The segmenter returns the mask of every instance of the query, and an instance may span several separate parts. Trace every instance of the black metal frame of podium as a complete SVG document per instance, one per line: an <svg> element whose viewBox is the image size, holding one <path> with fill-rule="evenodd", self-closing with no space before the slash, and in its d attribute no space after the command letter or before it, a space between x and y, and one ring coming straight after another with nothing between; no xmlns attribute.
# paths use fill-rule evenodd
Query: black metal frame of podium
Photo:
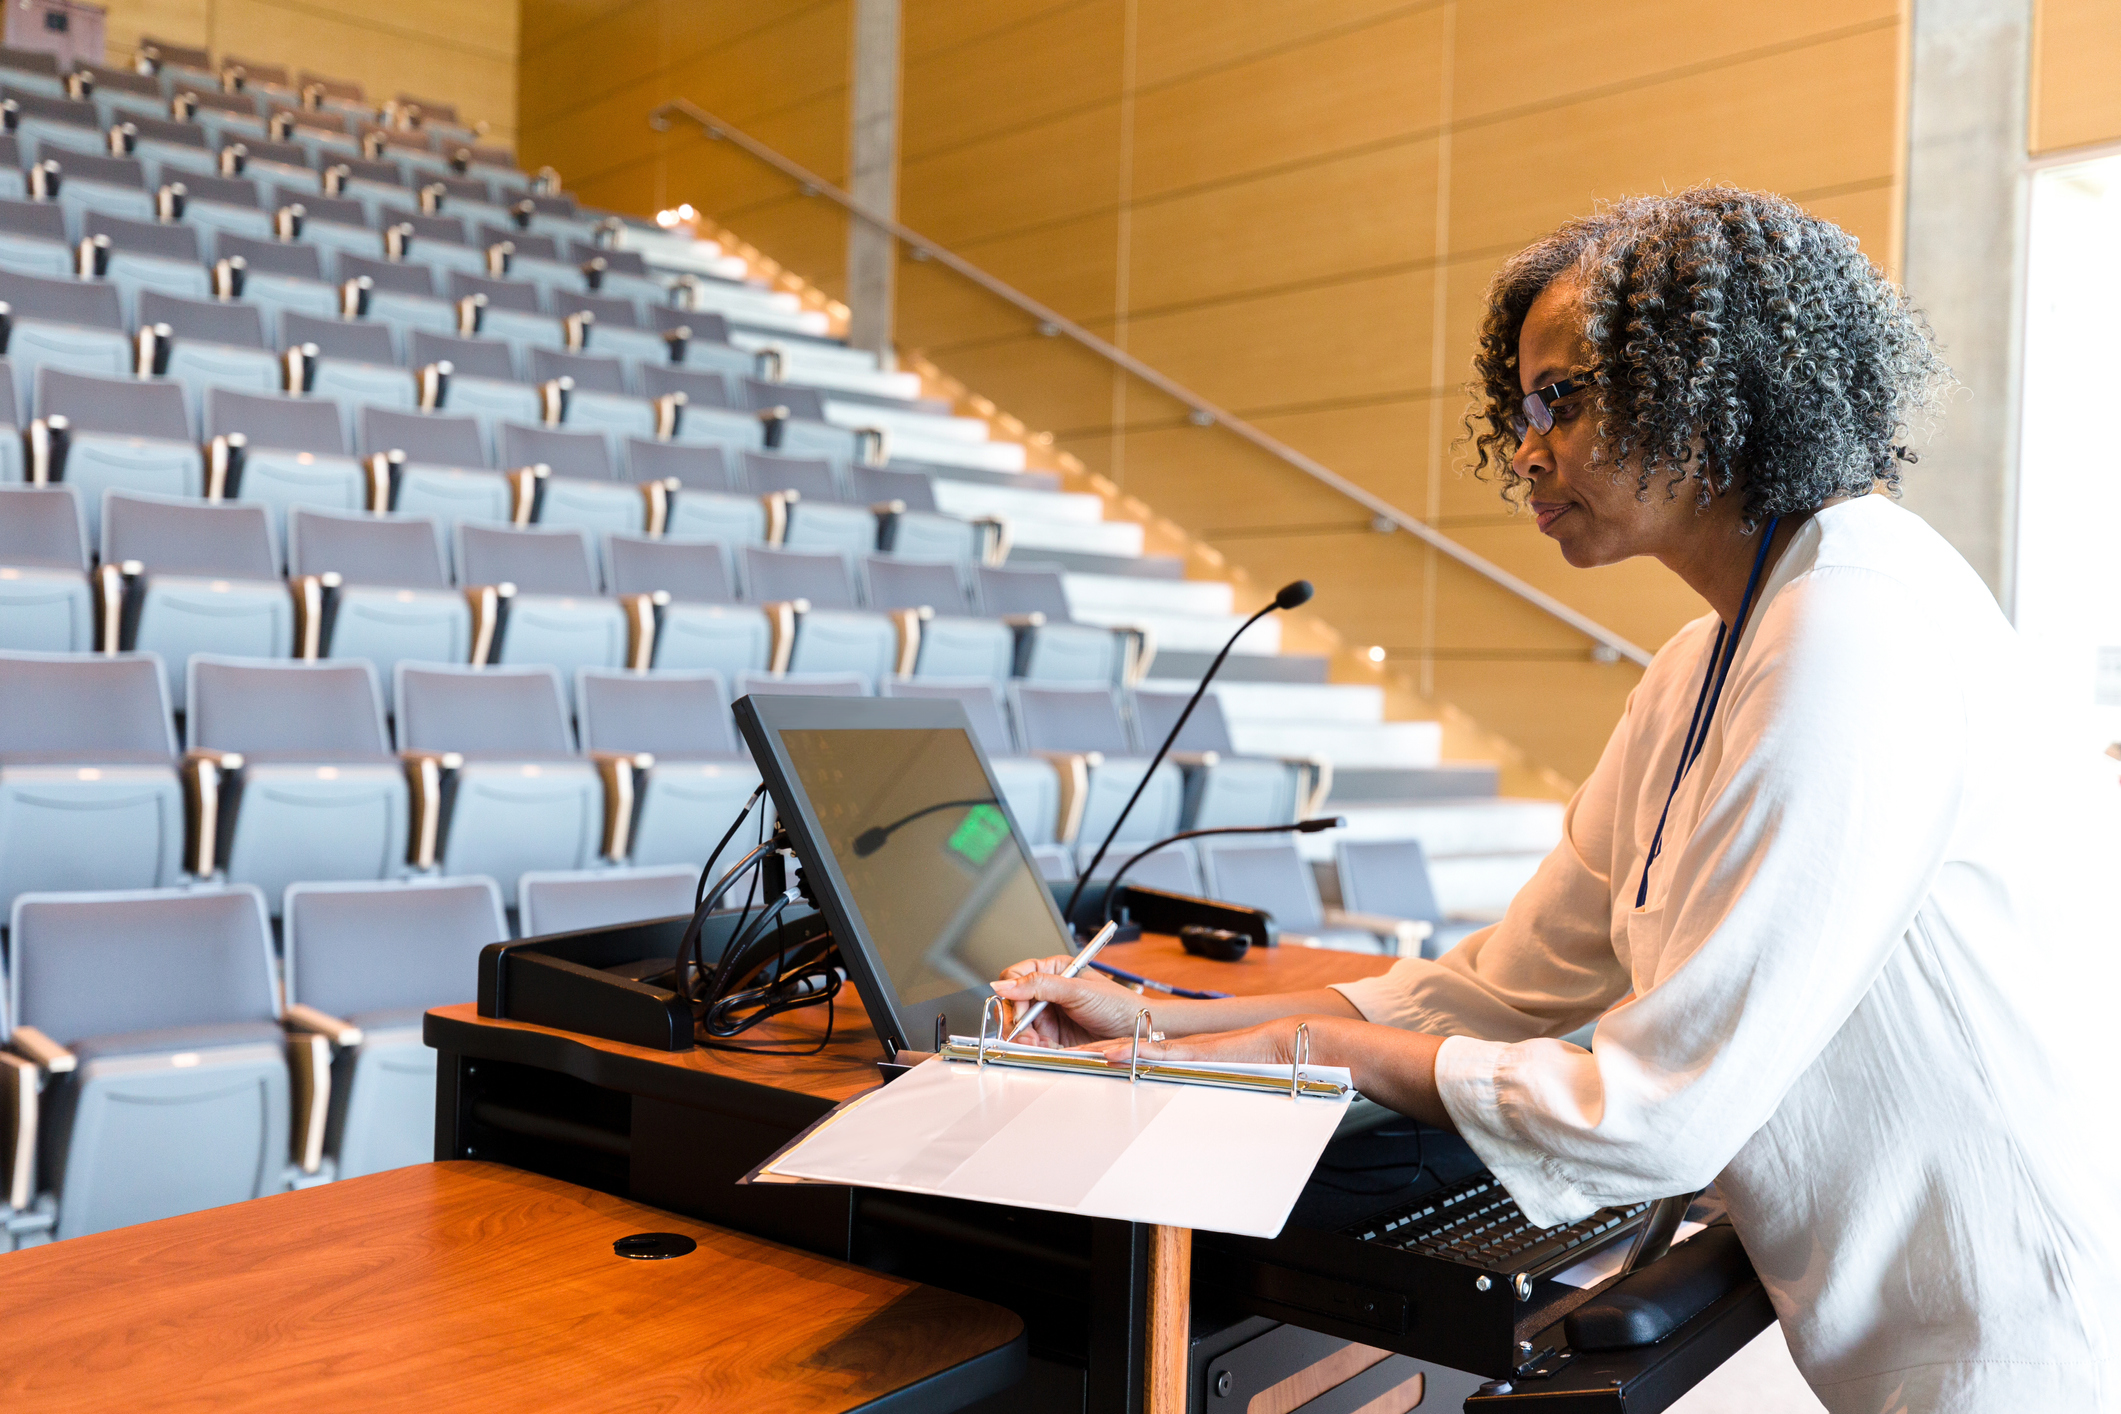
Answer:
<svg viewBox="0 0 2121 1414"><path fill-rule="evenodd" d="M836 1185L742 1185L736 1181L831 1108L829 1100L716 1072L614 1053L564 1035L477 1025L430 1012L424 1039L439 1052L435 1155L503 1162L807 1250L995 1302L1024 1317L1040 1391L1015 1390L993 1409L1135 1414L1145 1405L1149 1226ZM1579 1360L1550 1379L1476 1393L1483 1380L1509 1376L1509 1349L1489 1336L1525 1333L1510 1300L1438 1302L1435 1293L1379 1292L1335 1245L1293 1224L1281 1239L1260 1242L1203 1235L1196 1241L1190 1408L1209 1414L1238 1409L1278 1378L1351 1340L1397 1353L1346 1387L1351 1410L1412 1372L1424 1373L1431 1393L1479 1409L1521 1405L1531 1414L1628 1414L1663 1409L1773 1319L1757 1282L1728 1295L1653 1347ZM481 958L478 1013L669 1052L692 1049L691 1015L675 993L632 979L640 960L673 958L685 917L492 945ZM793 931L823 929L820 917L798 907L782 924ZM718 917L703 942L710 961L727 937L727 918ZM1335 1414L1340 1404L1327 1400L1305 1414ZM1389 1318L1365 1306L1384 1296Z"/></svg>

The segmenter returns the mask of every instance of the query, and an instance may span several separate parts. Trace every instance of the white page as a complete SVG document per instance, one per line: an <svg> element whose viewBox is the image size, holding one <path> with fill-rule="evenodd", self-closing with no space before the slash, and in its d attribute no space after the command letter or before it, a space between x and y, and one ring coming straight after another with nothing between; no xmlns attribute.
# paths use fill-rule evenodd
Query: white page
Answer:
<svg viewBox="0 0 2121 1414"><path fill-rule="evenodd" d="M1289 1096L1200 1086L931 1061L852 1104L769 1167L773 1177L930 1193L1008 1205L1265 1237L1277 1235L1350 1101L1347 1088L1339 1098ZM1305 1076L1348 1084L1346 1070L1307 1066Z"/></svg>

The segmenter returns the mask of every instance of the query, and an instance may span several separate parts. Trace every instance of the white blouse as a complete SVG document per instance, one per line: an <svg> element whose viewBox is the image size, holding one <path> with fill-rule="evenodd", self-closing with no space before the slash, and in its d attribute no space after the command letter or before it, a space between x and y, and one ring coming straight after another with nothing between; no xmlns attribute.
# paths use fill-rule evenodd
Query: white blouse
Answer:
<svg viewBox="0 0 2121 1414"><path fill-rule="evenodd" d="M1460 1131L1535 1222L1571 1222L1600 1207L1721 1185L1735 1225L1778 1310L1797 1364L1833 1413L2121 1410L2121 1257L2110 1030L2121 866L2121 793L2042 703L2013 632L1967 564L1920 519L1876 495L1826 509L1800 528L1764 585L1702 752L1675 798L1643 909L1636 889L1707 665L1715 617L1690 623L1657 655L1567 816L1563 840L1504 915L1438 961L1413 960L1340 989L1369 1020L1449 1036L1436 1059L1440 1096ZM1599 1017L1590 1051L1555 1039Z"/></svg>

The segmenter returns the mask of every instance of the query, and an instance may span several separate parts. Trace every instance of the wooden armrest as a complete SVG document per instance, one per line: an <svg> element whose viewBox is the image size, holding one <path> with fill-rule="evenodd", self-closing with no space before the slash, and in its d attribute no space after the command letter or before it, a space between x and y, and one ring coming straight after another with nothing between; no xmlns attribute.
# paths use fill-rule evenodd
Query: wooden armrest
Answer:
<svg viewBox="0 0 2121 1414"><path fill-rule="evenodd" d="M35 1027L24 1025L13 1028L10 1046L15 1053L31 1062L48 1074L65 1074L76 1070L77 1059L71 1051L57 1043Z"/></svg>
<svg viewBox="0 0 2121 1414"><path fill-rule="evenodd" d="M445 808L447 777L464 764L460 754L425 751L407 751L399 754L409 780L411 825L408 841L408 864L416 869L427 870L436 867L443 844L447 825Z"/></svg>
<svg viewBox="0 0 2121 1414"><path fill-rule="evenodd" d="M1072 846L1080 832L1087 805L1089 772L1103 764L1102 754L1094 752L1070 752L1043 751L1033 753L1052 765L1059 779L1060 797L1055 836L1058 843Z"/></svg>
<svg viewBox="0 0 2121 1414"><path fill-rule="evenodd" d="M293 1090L293 1122L290 1133L291 1157L304 1174L315 1174L321 1170L332 1083L332 1045L326 1035L310 1030L291 1031L288 1038L288 1057Z"/></svg>
<svg viewBox="0 0 2121 1414"><path fill-rule="evenodd" d="M633 831L642 794L639 788L640 777L653 767L654 759L650 753L624 753L609 751L593 751L588 753L598 772L603 788L605 809L602 851L605 858L615 863L623 863L630 853Z"/></svg>
<svg viewBox="0 0 2121 1414"><path fill-rule="evenodd" d="M0 1202L17 1211L28 1207L34 1197L36 1144L39 1122L39 1078L37 1066L21 1057L0 1051Z"/></svg>
<svg viewBox="0 0 2121 1414"><path fill-rule="evenodd" d="M179 769L186 800L186 842L184 860L186 870L201 879L212 878L219 868L232 827L236 792L223 790L226 778L242 769L244 763L241 754L198 748L186 752Z"/></svg>
<svg viewBox="0 0 2121 1414"><path fill-rule="evenodd" d="M283 1022L289 1030L322 1035L336 1047L349 1048L359 1046L364 1038L360 1027L334 1017L306 1004L295 1003L287 1006L283 1014Z"/></svg>
<svg viewBox="0 0 2121 1414"><path fill-rule="evenodd" d="M1354 912L1328 906L1322 915L1327 926L1367 931L1394 942L1397 955L1405 957L1419 957L1421 943L1433 933L1433 925L1427 921L1406 919L1391 916Z"/></svg>

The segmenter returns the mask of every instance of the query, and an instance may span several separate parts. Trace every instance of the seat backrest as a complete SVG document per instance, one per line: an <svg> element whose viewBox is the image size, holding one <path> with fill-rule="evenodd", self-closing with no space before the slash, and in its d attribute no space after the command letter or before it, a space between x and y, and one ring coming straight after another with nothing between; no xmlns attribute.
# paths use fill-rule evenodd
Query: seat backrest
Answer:
<svg viewBox="0 0 2121 1414"><path fill-rule="evenodd" d="M746 670L738 674L737 695L861 697L869 694L868 680L860 673L774 674Z"/></svg>
<svg viewBox="0 0 2121 1414"><path fill-rule="evenodd" d="M375 290L431 297L436 293L431 272L427 267L412 263L400 263L342 253L338 261L338 272L342 281L367 277Z"/></svg>
<svg viewBox="0 0 2121 1414"><path fill-rule="evenodd" d="M192 264L200 263L201 254L196 230L180 223L141 222L90 210L83 215L82 228L85 237L105 236L113 249L157 256Z"/></svg>
<svg viewBox="0 0 2121 1414"><path fill-rule="evenodd" d="M829 462L821 459L782 456L773 453L745 450L741 458L745 483L754 494L793 490L808 501L839 502L843 497Z"/></svg>
<svg viewBox="0 0 2121 1414"><path fill-rule="evenodd" d="M89 1038L168 1028L276 1020L279 1011L273 974L272 941L263 894L253 885L207 891L149 890L98 894L26 894L17 897L12 914L12 967L9 974L11 1024L34 1026L67 1047Z"/></svg>
<svg viewBox="0 0 2121 1414"><path fill-rule="evenodd" d="M407 412L369 405L360 410L358 432L362 455L402 450L410 464L473 469L484 468L487 462L486 444L477 418L469 415Z"/></svg>
<svg viewBox="0 0 2121 1414"><path fill-rule="evenodd" d="M69 151L56 156L62 175L62 191L65 180L92 181L125 188L145 189L145 168L138 159Z"/></svg>
<svg viewBox="0 0 2121 1414"><path fill-rule="evenodd" d="M188 171L181 174L188 201L204 201L251 209L264 209L256 182L240 177L225 177ZM232 232L220 232L210 237L216 257L225 257L240 253L227 247L226 241L245 239ZM179 141L178 136L160 131L169 128L197 130L188 124L159 124L154 132L142 127L142 136L164 141ZM140 125L140 119L128 119L136 125ZM259 246L271 243L252 241Z"/></svg>
<svg viewBox="0 0 2121 1414"><path fill-rule="evenodd" d="M610 272L647 278L650 274L644 255L637 251L604 248L579 240L569 240L564 257L581 264L594 259L604 259Z"/></svg>
<svg viewBox="0 0 2121 1414"><path fill-rule="evenodd" d="M84 571L88 568L88 545L80 506L73 489L65 486L34 487L0 485L0 566L15 566L76 569Z"/></svg>
<svg viewBox="0 0 2121 1414"><path fill-rule="evenodd" d="M305 222L327 223L364 228L367 223L366 207L356 200L325 195L314 187L305 189L277 183L274 188L275 206L299 204L306 208ZM270 155L273 148L281 145L246 139L246 146L251 149L251 160L279 160ZM288 144L281 156L291 165L304 162L308 154L298 145ZM376 248L381 249L381 237L376 236Z"/></svg>
<svg viewBox="0 0 2121 1414"><path fill-rule="evenodd" d="M268 509L261 505L193 502L111 490L104 493L101 557L107 564L138 560L152 573L272 580L280 576Z"/></svg>
<svg viewBox="0 0 2121 1414"><path fill-rule="evenodd" d="M880 695L897 698L956 700L964 706L975 739L989 758L1018 754L1002 705L1000 685L988 679L901 678L887 676L881 684Z"/></svg>
<svg viewBox="0 0 2121 1414"><path fill-rule="evenodd" d="M1295 843L1284 840L1261 843L1244 840L1233 842L1210 839L1199 842L1212 897L1270 913L1282 929L1297 933L1317 933L1323 926L1323 915L1311 866L1302 858Z"/></svg>
<svg viewBox="0 0 2121 1414"><path fill-rule="evenodd" d="M627 462L633 479L639 481L676 479L682 488L709 492L728 493L737 491L721 448L672 442L666 443L633 438L626 443Z"/></svg>
<svg viewBox="0 0 2121 1414"><path fill-rule="evenodd" d="M0 755L73 755L87 762L111 756L171 759L177 754L164 668L154 654L101 656L0 652Z"/></svg>
<svg viewBox="0 0 2121 1414"><path fill-rule="evenodd" d="M1106 687L1039 684L1015 680L1008 685L1020 740L1028 751L1101 752L1121 758L1133 754L1114 692Z"/></svg>
<svg viewBox="0 0 2121 1414"><path fill-rule="evenodd" d="M186 738L188 747L237 752L262 758L316 760L372 759L389 755L382 701L373 666L365 658L310 663L231 658L196 653L188 661Z"/></svg>
<svg viewBox="0 0 2121 1414"><path fill-rule="evenodd" d="M447 589L451 582L434 521L424 518L337 512L298 506L288 510L288 575L337 573L347 584L419 589Z"/></svg>
<svg viewBox="0 0 2121 1414"><path fill-rule="evenodd" d="M126 437L144 437L190 443L191 437L182 388L171 383L97 377L46 365L35 371L39 416L65 416L75 431Z"/></svg>
<svg viewBox="0 0 2121 1414"><path fill-rule="evenodd" d="M327 399L248 393L220 386L207 390L206 431L209 437L238 433L244 435L253 449L272 449L330 455L346 454L345 432L337 404Z"/></svg>
<svg viewBox="0 0 2121 1414"><path fill-rule="evenodd" d="M500 341L488 339L469 339L416 328L412 332L408 360L414 368L447 361L457 375L512 380L516 377L512 356L507 345Z"/></svg>
<svg viewBox="0 0 2121 1414"><path fill-rule="evenodd" d="M579 527L503 527L466 522L457 526L457 565L461 582L467 585L495 585L512 582L522 594L597 595L598 574L590 531Z"/></svg>
<svg viewBox="0 0 2121 1414"><path fill-rule="evenodd" d="M551 301L554 313L562 318L575 313L591 313L598 325L632 328L639 325L638 313L631 299L593 294L574 290L554 290ZM616 252L599 250L595 253L607 258ZM593 347L595 340L593 332L590 340Z"/></svg>
<svg viewBox="0 0 2121 1414"><path fill-rule="evenodd" d="M683 392L691 405L716 408L744 408L741 397L733 397L722 374L712 370L673 367L666 364L644 364L640 370L641 391L650 399Z"/></svg>
<svg viewBox="0 0 2121 1414"><path fill-rule="evenodd" d="M486 758L573 755L574 745L560 672L550 665L501 668L473 668L402 661L397 665L394 697L396 745L401 750L451 751Z"/></svg>
<svg viewBox="0 0 2121 1414"><path fill-rule="evenodd" d="M219 259L242 258L249 272L320 281L325 278L318 248L300 243L263 240L222 231L215 236L215 248Z"/></svg>
<svg viewBox="0 0 2121 1414"><path fill-rule="evenodd" d="M1031 568L980 566L976 570L980 605L986 614L996 616L1039 613L1056 622L1069 621L1070 612L1060 572L1049 568Z"/></svg>
<svg viewBox="0 0 2121 1414"><path fill-rule="evenodd" d="M411 225L419 244L444 244L452 246L468 246L469 242L464 223L460 218L447 215L419 215L402 211L392 211L391 224ZM416 247L414 259L419 258Z"/></svg>
<svg viewBox="0 0 2121 1414"><path fill-rule="evenodd" d="M1186 842L1149 852L1132 865L1122 883L1197 896L1202 895L1202 883L1197 863ZM1132 857L1132 851L1122 848L1109 852L1096 877L1108 880L1116 876L1118 869Z"/></svg>
<svg viewBox="0 0 2121 1414"><path fill-rule="evenodd" d="M582 746L585 751L649 752L661 759L692 759L742 755L730 721L724 678L713 670L663 671L647 675L586 667L578 671L577 706Z"/></svg>
<svg viewBox="0 0 2121 1414"><path fill-rule="evenodd" d="M651 537L609 532L605 541L609 593L617 596L666 592L677 602L718 604L734 602L736 597L726 554L719 543L687 538Z"/></svg>
<svg viewBox="0 0 2121 1414"><path fill-rule="evenodd" d="M531 350L531 372L533 380L539 383L564 377L572 379L578 391L627 394L624 365L618 358L540 348Z"/></svg>
<svg viewBox="0 0 2121 1414"><path fill-rule="evenodd" d="M1169 733L1192 694L1186 691L1168 692L1138 689L1132 693L1137 748L1144 754L1153 753ZM1218 695L1212 690L1202 696L1172 748L1181 752L1214 752L1224 755L1237 754Z"/></svg>
<svg viewBox="0 0 2121 1414"><path fill-rule="evenodd" d="M514 228L496 226L482 222L476 235L482 245L508 243L514 245L514 255L528 259L557 260L558 247L551 237L534 234Z"/></svg>
<svg viewBox="0 0 2121 1414"><path fill-rule="evenodd" d="M139 322L143 327L164 324L180 339L260 349L268 348L258 306L232 301L203 301L179 297L144 288L138 295Z"/></svg>
<svg viewBox="0 0 2121 1414"><path fill-rule="evenodd" d="M48 240L65 245L68 241L63 209L55 203L0 199L0 231Z"/></svg>
<svg viewBox="0 0 2121 1414"><path fill-rule="evenodd" d="M690 914L693 910L699 870L682 865L657 868L604 871L527 872L518 880L520 926L526 938Z"/></svg>
<svg viewBox="0 0 2121 1414"><path fill-rule="evenodd" d="M616 476L608 440L601 432L568 430L503 421L498 427L501 465L511 468L546 465L555 475L612 481Z"/></svg>
<svg viewBox="0 0 2121 1414"><path fill-rule="evenodd" d="M496 309L511 309L533 313L540 312L536 286L527 282L505 280L479 276L460 271L451 271L449 281L449 296L454 300L478 294L486 295L489 307Z"/></svg>
<svg viewBox="0 0 2121 1414"><path fill-rule="evenodd" d="M893 501L902 502L908 510L931 511L937 510L931 478L925 473L857 465L848 472L856 502L872 504Z"/></svg>
<svg viewBox="0 0 2121 1414"><path fill-rule="evenodd" d="M856 603L852 574L845 556L835 551L807 552L784 550L760 546L744 546L745 581L750 601L762 603L805 598L816 608L852 608Z"/></svg>
<svg viewBox="0 0 2121 1414"><path fill-rule="evenodd" d="M479 954L487 945L508 940L502 896L495 881L480 875L433 882L296 883L286 891L283 918L289 1002L311 1006L339 1019L470 1001L476 998Z"/></svg>
<svg viewBox="0 0 2121 1414"><path fill-rule="evenodd" d="M947 563L900 560L892 557L872 555L864 558L863 572L867 582L869 606L879 609L906 609L931 608L943 615L963 615L968 609L968 599L956 566Z"/></svg>
<svg viewBox="0 0 2121 1414"><path fill-rule="evenodd" d="M1343 840L1336 841L1336 860L1343 906L1350 910L1442 924L1445 916L1436 898L1424 849L1418 840Z"/></svg>
<svg viewBox="0 0 2121 1414"><path fill-rule="evenodd" d="M744 390L748 407L762 411L775 408L783 409L790 417L812 421L822 421L824 416L823 397L818 390L746 378Z"/></svg>
<svg viewBox="0 0 2121 1414"><path fill-rule="evenodd" d="M287 309L281 313L281 341L284 348L314 345L322 357L389 366L397 364L398 360L390 329L386 325L356 320L328 319Z"/></svg>

